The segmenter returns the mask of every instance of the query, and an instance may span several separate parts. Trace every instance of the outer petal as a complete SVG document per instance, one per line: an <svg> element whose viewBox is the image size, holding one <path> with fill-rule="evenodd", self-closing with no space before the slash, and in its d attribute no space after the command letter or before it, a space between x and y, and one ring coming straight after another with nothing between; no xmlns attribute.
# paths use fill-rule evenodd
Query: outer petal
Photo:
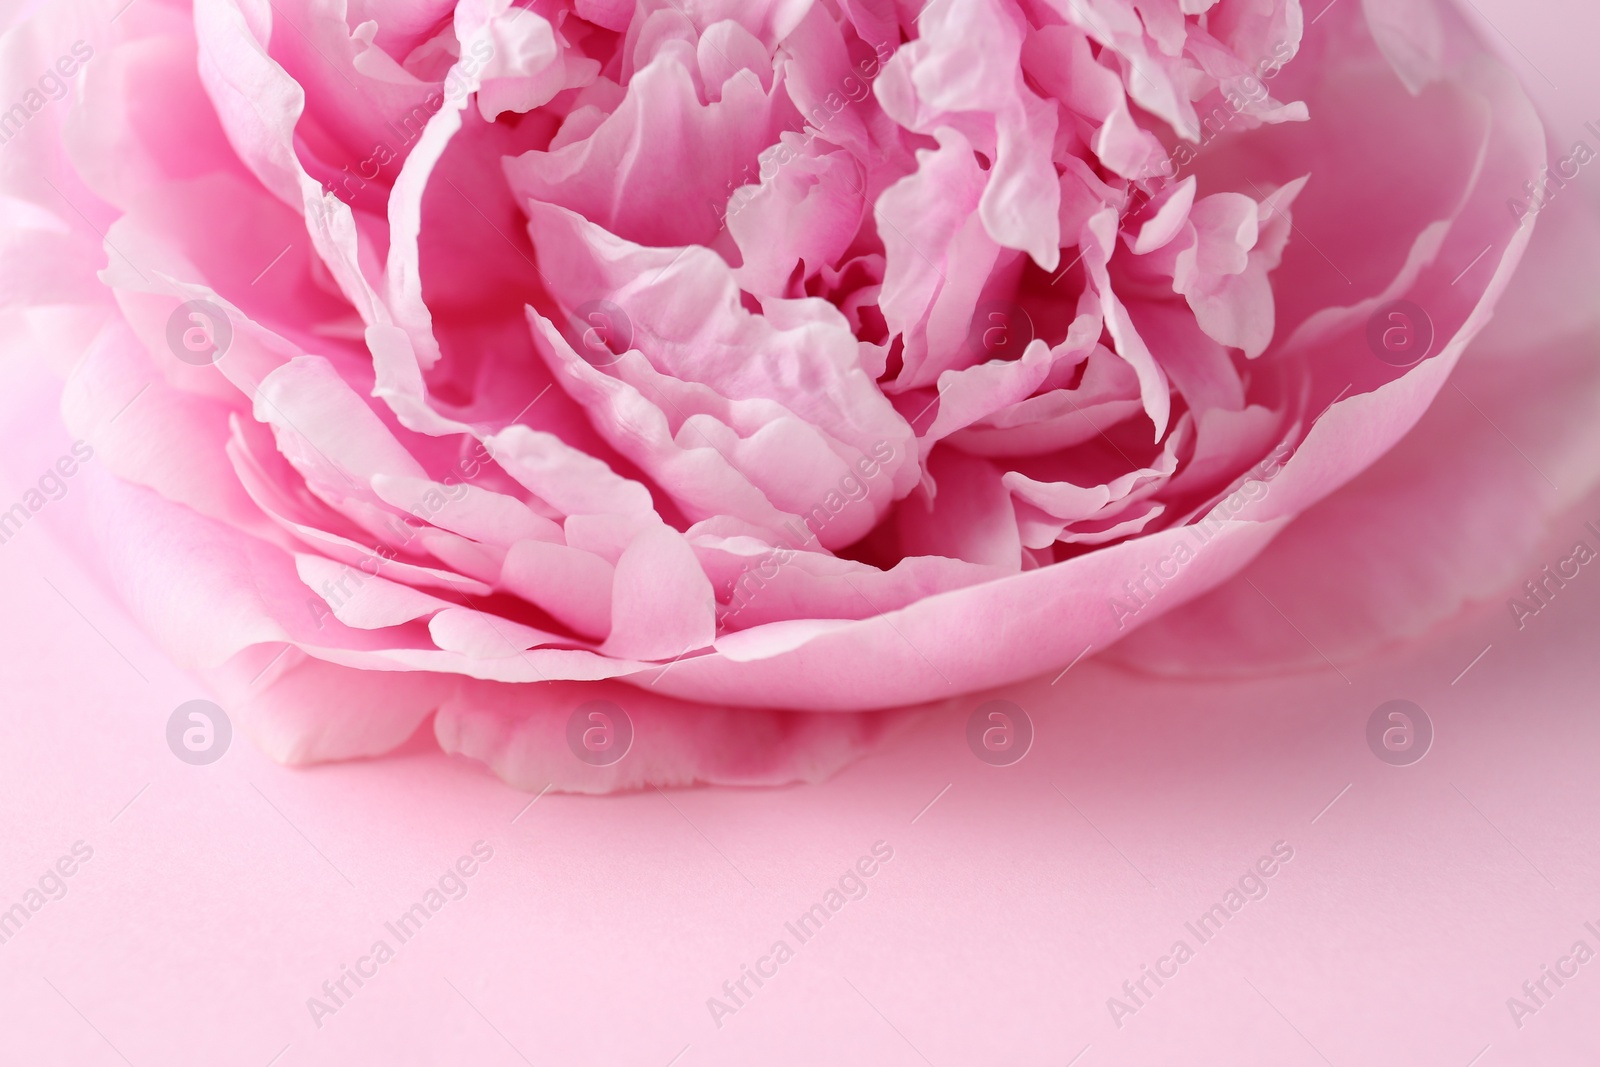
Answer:
<svg viewBox="0 0 1600 1067"><path fill-rule="evenodd" d="M441 709L434 728L444 750L482 760L511 785L532 792L548 787L574 792L601 793L655 786L686 786L701 782L728 785L765 785L817 781L897 737L927 708L842 715L686 704L652 692L611 683L513 686L469 682ZM568 745L568 720L580 706L592 700L606 700L623 709L631 722L633 741L628 753L610 766L592 766L577 759Z"/></svg>
<svg viewBox="0 0 1600 1067"><path fill-rule="evenodd" d="M459 688L463 681L455 676L409 672L379 672L356 670L315 659L291 650L275 664L269 658L283 649L266 646L212 674L213 683L252 740L273 758L283 763L298 764L381 755L403 744L434 711Z"/></svg>
<svg viewBox="0 0 1600 1067"><path fill-rule="evenodd" d="M1436 404L1405 439L1359 478L1303 515L1233 582L1154 623L1117 648L1114 658L1155 672L1192 674L1239 674L1346 662L1393 641L1417 636L1477 599L1521 596L1520 581L1539 576L1530 556L1561 517L1600 481L1600 318L1560 338L1546 333L1544 302L1561 293L1577 305L1600 284L1600 226L1588 205L1573 198L1543 219L1524 268L1502 304L1495 330L1470 351ZM1580 539L1600 551L1600 539L1581 525L1597 515L1574 517L1562 547ZM1520 628L1521 620L1508 608L1507 624Z"/></svg>

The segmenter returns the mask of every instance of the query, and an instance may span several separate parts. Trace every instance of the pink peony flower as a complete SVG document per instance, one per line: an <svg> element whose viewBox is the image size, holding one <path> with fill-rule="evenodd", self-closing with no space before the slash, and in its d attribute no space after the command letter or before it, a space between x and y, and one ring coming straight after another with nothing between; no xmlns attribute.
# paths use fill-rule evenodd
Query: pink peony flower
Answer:
<svg viewBox="0 0 1600 1067"><path fill-rule="evenodd" d="M1534 227L1506 203L1545 162L1543 130L1520 89L1443 2L1334 3L1308 24L1297 0L564 0L396 3L389 0L140 0L45 10L11 37L7 69L41 71L72 88L4 131L5 280L29 344L75 358L63 400L67 425L95 449L105 564L131 607L184 663L211 670L246 730L280 760L376 755L402 744L429 720L442 747L483 760L514 785L592 790L695 780L767 783L822 775L884 737L915 708L1060 669L1222 585L1301 515L1377 462L1422 418L1505 286ZM1227 644L1228 631L1172 642L1170 628L1144 646L1168 665ZM626 757L585 759L593 730Z"/></svg>

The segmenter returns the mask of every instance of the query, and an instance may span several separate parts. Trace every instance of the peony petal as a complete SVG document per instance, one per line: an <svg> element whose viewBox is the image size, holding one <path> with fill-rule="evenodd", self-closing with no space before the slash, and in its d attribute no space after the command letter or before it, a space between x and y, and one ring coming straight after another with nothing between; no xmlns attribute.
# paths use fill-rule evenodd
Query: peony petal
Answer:
<svg viewBox="0 0 1600 1067"><path fill-rule="evenodd" d="M728 785L772 785L823 780L851 761L892 741L920 718L925 708L849 715L757 710L688 704L618 684L509 686L477 683L467 685L441 708L434 725L441 748L486 762L495 773L514 787L535 793L549 787L571 792L604 793L658 786L688 786L700 782ZM568 746L569 719L591 701L604 701L628 715L632 745L619 761L598 767L579 760Z"/></svg>
<svg viewBox="0 0 1600 1067"><path fill-rule="evenodd" d="M716 632L713 591L684 536L668 527L658 526L637 536L617 562L612 596L611 629L602 650L606 655L639 660L667 660L710 645Z"/></svg>

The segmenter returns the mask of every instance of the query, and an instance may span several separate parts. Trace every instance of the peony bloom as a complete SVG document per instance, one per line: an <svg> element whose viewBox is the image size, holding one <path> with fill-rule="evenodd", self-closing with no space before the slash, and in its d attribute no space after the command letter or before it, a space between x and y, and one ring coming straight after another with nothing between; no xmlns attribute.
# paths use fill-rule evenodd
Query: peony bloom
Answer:
<svg viewBox="0 0 1600 1067"><path fill-rule="evenodd" d="M277 758L298 761L381 754L431 722L436 738L522 786L600 789L695 780L761 782L816 777L874 743L914 708L1059 669L1220 586L1306 511L1384 456L1424 414L1505 286L1534 227L1506 203L1544 163L1544 132L1520 89L1443 2L1333 3L1310 23L1297 0L565 0L395 3L390 0L140 0L48 10L8 39L7 68L55 71L71 98L34 107L5 159L6 283L20 291L30 343L74 357L63 403L67 425L96 450L100 544L123 597L176 656L213 674L249 732ZM575 758L569 728L596 708L625 710L634 751L598 769Z"/></svg>

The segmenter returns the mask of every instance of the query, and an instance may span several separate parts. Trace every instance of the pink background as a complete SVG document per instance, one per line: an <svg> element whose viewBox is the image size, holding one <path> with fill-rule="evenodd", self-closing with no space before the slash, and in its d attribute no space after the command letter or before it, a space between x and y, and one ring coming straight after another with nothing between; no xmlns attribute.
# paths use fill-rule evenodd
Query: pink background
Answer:
<svg viewBox="0 0 1600 1067"><path fill-rule="evenodd" d="M430 753L302 771L277 768L240 738L218 764L191 768L168 752L162 731L172 708L200 694L34 529L0 549L0 593L13 610L2 684L8 741L0 758L0 904L10 904L80 838L95 854L0 952L1 1063L132 1064L346 1064L669 1064L750 1064L1064 1064L1089 1045L1078 1064L1468 1064L1579 1065L1599 1055L1600 961L1591 962L1518 1030L1504 1000L1600 926L1596 692L1600 573L1587 573L1519 634L1503 605L1492 605L1421 644L1355 670L1242 684L1152 682L1091 660L1012 694L1038 725L1034 750L1009 769L981 765L965 747L963 715L929 720L899 747L816 787L769 790L708 789L594 799L548 794L532 805L473 765ZM361 955L412 902L479 839L495 857L337 1013L315 1027L305 1001ZM1417 701L1438 730L1432 751L1410 768L1381 764L1363 740L1369 712L1395 696ZM808 945L784 929L880 839L895 855ZM1211 942L1201 945L1185 929L1280 839L1295 855ZM1196 956L1119 1030L1105 1002L1181 937ZM781 937L798 952L719 1030L705 1002Z"/></svg>
<svg viewBox="0 0 1600 1067"><path fill-rule="evenodd" d="M1600 845L1599 569L1589 569L1519 633L1503 601L1484 605L1421 642L1356 668L1246 683L1178 683L1148 679L1093 660L1006 694L1032 712L1038 739L1025 760L1007 769L980 764L965 747L965 713L927 720L902 743L819 786L776 790L704 789L595 799L515 794L476 765L418 747L400 758L295 771L270 764L240 736L218 764L188 767L166 749L164 725L176 705L208 694L150 644L96 583L68 530L86 495L75 478L66 497L0 549L0 601L8 606L0 667L0 909L16 901L79 839L94 855L0 952L0 1064L645 1064L970 1064L1577 1065L1600 1057L1600 958L1589 962L1518 1028L1505 1003L1581 939L1600 951ZM1566 4L1478 0L1498 43L1548 107L1557 146L1600 117L1600 71L1591 50L1600 15ZM334 1014L314 1024L306 1001L359 957L441 874L480 839L495 851L467 886ZM50 427L49 382L12 366L0 391L0 500L16 498L70 443ZM1417 701L1438 731L1426 759L1397 769L1374 758L1363 736L1372 709L1394 697ZM867 887L804 946L785 928L879 840L895 850ZM1295 855L1212 941L1201 945L1186 928L1279 840ZM782 937L797 953L719 1028L705 1004ZM1106 1004L1181 937L1196 954L1119 1028ZM1564 555L1600 507L1594 499L1555 529L1526 575Z"/></svg>

